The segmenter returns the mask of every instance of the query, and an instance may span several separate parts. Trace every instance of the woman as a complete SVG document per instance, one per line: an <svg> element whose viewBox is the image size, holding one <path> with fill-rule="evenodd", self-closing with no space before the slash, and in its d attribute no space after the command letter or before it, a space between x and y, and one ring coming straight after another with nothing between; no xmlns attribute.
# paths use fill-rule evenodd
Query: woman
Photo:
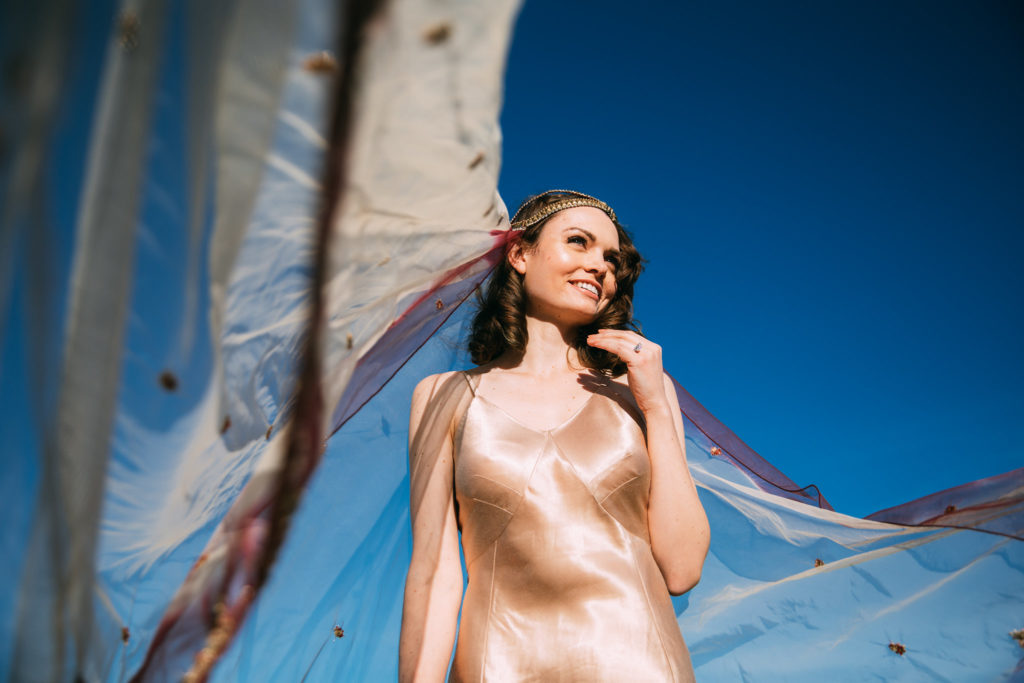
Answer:
<svg viewBox="0 0 1024 683"><path fill-rule="evenodd" d="M414 391L410 427L410 463L413 554L406 585L400 652L400 678L404 681L442 681L449 663L461 606L461 619L450 679L514 681L692 680L693 674L669 596L686 592L697 583L709 543L708 523L686 465L682 420L671 382L663 372L660 348L631 329L632 289L641 268L641 258L609 205L586 194L553 190L527 200L515 214L506 258L497 266L474 322L469 346L476 370L426 377ZM464 600L459 530L469 579Z"/></svg>

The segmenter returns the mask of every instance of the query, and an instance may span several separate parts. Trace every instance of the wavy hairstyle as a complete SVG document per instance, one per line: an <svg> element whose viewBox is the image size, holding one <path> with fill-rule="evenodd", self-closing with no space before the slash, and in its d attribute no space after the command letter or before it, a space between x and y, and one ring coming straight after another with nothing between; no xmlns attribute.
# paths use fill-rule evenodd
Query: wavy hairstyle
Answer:
<svg viewBox="0 0 1024 683"><path fill-rule="evenodd" d="M472 361L479 366L496 359L509 350L523 352L528 341L525 312L527 299L522 275L512 267L507 258L510 248L518 241L525 251L533 250L549 217L523 230L510 233L504 256L496 266L483 292L478 292L478 309L472 324L468 345ZM620 260L615 270L616 292L610 302L591 324L580 327L572 344L583 366L613 378L626 372L626 365L614 354L586 344L586 337L600 329L628 329L640 332L633 319L633 287L643 269L643 259L635 247L631 237L615 217L609 216L615 225L619 240ZM546 193L527 198L520 206L517 215L527 216L539 213L546 207L563 200L564 196Z"/></svg>

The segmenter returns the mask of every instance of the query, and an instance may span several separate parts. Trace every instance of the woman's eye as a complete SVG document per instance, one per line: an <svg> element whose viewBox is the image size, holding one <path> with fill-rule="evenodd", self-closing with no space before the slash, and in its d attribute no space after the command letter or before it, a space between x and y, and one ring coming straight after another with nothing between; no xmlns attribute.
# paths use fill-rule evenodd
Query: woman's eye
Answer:
<svg viewBox="0 0 1024 683"><path fill-rule="evenodd" d="M587 241L585 237L581 235L570 235L567 241L568 243L586 245Z"/></svg>
<svg viewBox="0 0 1024 683"><path fill-rule="evenodd" d="M619 257L612 255L607 255L606 260L610 265L613 269L617 269L620 265L620 261Z"/></svg>

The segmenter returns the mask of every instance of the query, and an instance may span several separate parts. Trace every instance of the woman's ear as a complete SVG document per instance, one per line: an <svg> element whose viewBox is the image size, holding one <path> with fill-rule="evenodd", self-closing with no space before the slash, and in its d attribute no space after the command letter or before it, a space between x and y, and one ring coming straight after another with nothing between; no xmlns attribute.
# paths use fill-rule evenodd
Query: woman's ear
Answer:
<svg viewBox="0 0 1024 683"><path fill-rule="evenodd" d="M525 275L526 269L526 260L523 246L520 240L518 240L511 245L507 255L508 261L512 268L517 271L520 275Z"/></svg>

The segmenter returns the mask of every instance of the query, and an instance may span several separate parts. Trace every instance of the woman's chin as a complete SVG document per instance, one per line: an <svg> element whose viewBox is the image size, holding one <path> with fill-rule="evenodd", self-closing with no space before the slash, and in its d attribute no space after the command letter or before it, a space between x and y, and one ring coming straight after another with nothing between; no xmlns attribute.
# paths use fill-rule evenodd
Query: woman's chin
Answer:
<svg viewBox="0 0 1024 683"><path fill-rule="evenodd" d="M562 325L567 325L573 327L578 327L590 325L597 319L601 311L600 302L594 301L589 304L584 300L527 311L529 316L543 320L547 320Z"/></svg>
<svg viewBox="0 0 1024 683"><path fill-rule="evenodd" d="M596 306L588 309L579 307L564 312L563 319L570 323L574 327L582 327L592 325L597 318L599 311Z"/></svg>

